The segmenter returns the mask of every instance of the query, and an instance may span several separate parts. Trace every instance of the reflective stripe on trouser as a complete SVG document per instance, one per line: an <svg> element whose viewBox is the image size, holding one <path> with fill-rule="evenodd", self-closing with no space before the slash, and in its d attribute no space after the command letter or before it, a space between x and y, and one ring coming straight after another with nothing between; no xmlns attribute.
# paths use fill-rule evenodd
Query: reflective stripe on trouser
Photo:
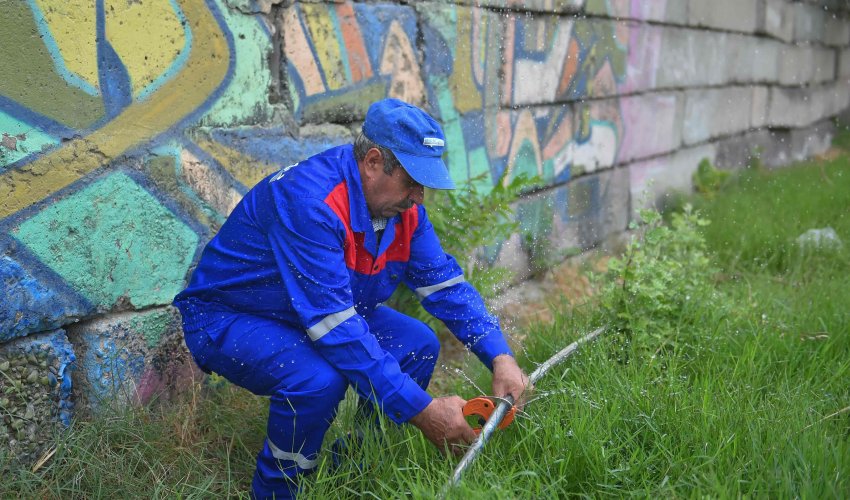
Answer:
<svg viewBox="0 0 850 500"><path fill-rule="evenodd" d="M273 320L240 314L228 330L222 333L214 344L201 334L187 336L186 341L198 364L257 394L271 396L266 441L257 458L257 467L252 485L254 498L290 498L296 493L296 476L312 473L317 467L322 440L348 387L348 381L316 351L305 332ZM366 320L381 346L398 360L402 370L407 373L422 387L427 387L439 352L439 344L432 330L421 322L386 307L379 307Z"/></svg>

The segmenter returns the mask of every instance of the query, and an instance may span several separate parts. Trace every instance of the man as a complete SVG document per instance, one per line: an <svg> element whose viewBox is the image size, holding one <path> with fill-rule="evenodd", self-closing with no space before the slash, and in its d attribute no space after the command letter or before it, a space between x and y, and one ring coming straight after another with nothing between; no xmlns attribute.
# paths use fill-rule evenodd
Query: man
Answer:
<svg viewBox="0 0 850 500"><path fill-rule="evenodd" d="M294 479L315 469L322 441L349 384L397 423L409 422L419 428L432 443L456 453L476 437L460 412L465 401L457 396L432 398L426 391L440 348L434 332L425 324L382 305L402 280L421 297L424 308L440 320L493 371L493 395L521 397L528 380L516 363L495 318L487 312L479 294L467 283L456 261L443 251L423 206L424 188L451 189L455 187L442 160L445 137L436 121L419 108L392 98L371 104L360 135L354 144L332 148L269 176L249 191L206 247L187 288L174 299L182 314L186 343L199 366L257 394L270 396L267 439L258 457L252 487L255 498L288 498L297 492Z"/></svg>

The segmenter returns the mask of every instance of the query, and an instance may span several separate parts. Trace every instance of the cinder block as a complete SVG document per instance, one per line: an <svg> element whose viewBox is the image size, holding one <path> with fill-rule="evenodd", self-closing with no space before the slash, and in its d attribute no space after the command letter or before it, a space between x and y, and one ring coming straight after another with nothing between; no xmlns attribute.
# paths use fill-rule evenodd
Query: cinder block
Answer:
<svg viewBox="0 0 850 500"><path fill-rule="evenodd" d="M805 88L771 88L768 115L768 125L774 127L805 127L827 118L835 116L847 107L850 102L850 88L841 82L831 84Z"/></svg>
<svg viewBox="0 0 850 500"><path fill-rule="evenodd" d="M622 97L620 103L623 120L623 136L618 157L618 163L628 163L635 160L670 152L679 148L682 143L682 128L684 108L684 95L680 92L665 92Z"/></svg>
<svg viewBox="0 0 850 500"><path fill-rule="evenodd" d="M769 97L769 91L768 87L762 86L755 86L751 88L752 92L752 97L750 111L750 128L761 128L767 124Z"/></svg>
<svg viewBox="0 0 850 500"><path fill-rule="evenodd" d="M714 143L716 147L715 165L719 168L737 170L753 164L758 161L767 166L773 165L778 156L787 157L787 143L782 139L786 134L764 129L722 139ZM781 151L780 147L785 147Z"/></svg>
<svg viewBox="0 0 850 500"><path fill-rule="evenodd" d="M745 131L750 127L753 91L750 87L724 87L726 88L691 90L685 92L686 105L683 126L683 144L692 145L717 137Z"/></svg>
<svg viewBox="0 0 850 500"><path fill-rule="evenodd" d="M799 2L793 4L794 12L794 41L801 42L822 42L824 35L824 28L826 24L826 16L822 8L805 3Z"/></svg>
<svg viewBox="0 0 850 500"><path fill-rule="evenodd" d="M32 335L0 345L0 424L0 443L9 453L12 460L29 467L49 448L57 431L69 425L74 412L74 404L72 400L72 374L75 358L73 349L62 329L46 333Z"/></svg>
<svg viewBox="0 0 850 500"><path fill-rule="evenodd" d="M702 159L706 158L713 163L715 158L715 144L706 144L700 146L678 150L672 154L630 164L628 167L630 182L631 209L633 214L639 209L652 207L663 208L671 196L677 193L689 193L693 191L693 182L692 177Z"/></svg>
<svg viewBox="0 0 850 500"><path fill-rule="evenodd" d="M845 80L850 79L850 49L845 49L840 52L839 61L839 71L837 77L840 79Z"/></svg>
<svg viewBox="0 0 850 500"><path fill-rule="evenodd" d="M77 370L74 375L77 399L81 411L98 413L116 405L145 404L156 398L167 399L180 393L198 379L199 374L184 344L180 324L179 314L172 306L139 312L121 313L68 327L69 337L75 346L77 355Z"/></svg>
<svg viewBox="0 0 850 500"><path fill-rule="evenodd" d="M778 42L759 37L737 34L727 34L725 72L728 78L728 83L776 82L778 70L780 48L784 45Z"/></svg>
<svg viewBox="0 0 850 500"><path fill-rule="evenodd" d="M786 0L763 0L763 9L759 10L757 33L762 33L786 42L791 42L794 37L794 10L793 5Z"/></svg>
<svg viewBox="0 0 850 500"><path fill-rule="evenodd" d="M800 46L796 45L784 45L780 51L779 58L779 82L784 85L800 85L830 81L835 78L836 56L835 50L811 45Z"/></svg>
<svg viewBox="0 0 850 500"><path fill-rule="evenodd" d="M846 47L850 41L850 21L840 12L825 5L801 3L794 3L794 40L800 42L815 42L838 47Z"/></svg>
<svg viewBox="0 0 850 500"><path fill-rule="evenodd" d="M696 26L748 33L755 32L757 24L757 0L715 0L710 2L702 0L690 0L688 6L689 24Z"/></svg>
<svg viewBox="0 0 850 500"><path fill-rule="evenodd" d="M0 256L0 284L2 284L2 303L0 303L0 343L33 333L48 331L94 311L90 305L86 305L73 294L64 293L53 284L37 278L18 261L14 257L14 249L10 249L11 256Z"/></svg>
<svg viewBox="0 0 850 500"><path fill-rule="evenodd" d="M546 13L577 13L581 11L584 6L586 0L525 0L521 1L513 0L457 0L451 3L466 6L496 8L504 8L514 10L528 11Z"/></svg>
<svg viewBox="0 0 850 500"><path fill-rule="evenodd" d="M593 15L607 16L617 19L630 19L642 21L652 21L661 23L685 25L688 21L688 2L679 0L644 2L625 2L614 0L588 0L585 9L585 13Z"/></svg>
<svg viewBox="0 0 850 500"><path fill-rule="evenodd" d="M628 220L628 170L621 168L615 168L576 178L568 183L523 199L517 205L516 212L520 227L520 245L504 246L497 262L504 264L511 262L522 263L558 262L567 255L594 247L611 235L625 230ZM516 252L521 249L525 257L510 256L507 252Z"/></svg>
<svg viewBox="0 0 850 500"><path fill-rule="evenodd" d="M726 63L728 34L691 29L665 28L662 36L658 69L656 76L656 88L677 88L697 86L720 85L730 82Z"/></svg>

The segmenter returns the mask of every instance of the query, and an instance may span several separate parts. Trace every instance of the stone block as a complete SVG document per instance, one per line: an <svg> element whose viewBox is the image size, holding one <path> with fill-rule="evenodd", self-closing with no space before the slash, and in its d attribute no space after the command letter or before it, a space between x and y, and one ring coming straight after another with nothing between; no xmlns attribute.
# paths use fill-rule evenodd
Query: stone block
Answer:
<svg viewBox="0 0 850 500"><path fill-rule="evenodd" d="M69 425L74 412L74 404L72 400L72 374L75 358L73 349L62 329L18 339L0 345L0 443L8 452L12 461L30 467L50 446L57 431Z"/></svg>
<svg viewBox="0 0 850 500"><path fill-rule="evenodd" d="M412 6L384 3L347 2L336 4L297 2L281 11L281 15L276 21L283 40L282 59L285 63L290 95L293 96L294 114L301 123L319 124L325 122L346 123L363 119L369 104L383 97L396 97L415 104L423 104L426 99L423 71L419 63L416 48L419 35L416 11Z"/></svg>
<svg viewBox="0 0 850 500"><path fill-rule="evenodd" d="M692 177L702 159L706 158L714 163L715 155L715 144L706 144L700 146L682 149L671 154L648 160L633 163L628 166L630 186L631 209L633 213L642 208L663 208L675 193L690 193L694 190Z"/></svg>
<svg viewBox="0 0 850 500"><path fill-rule="evenodd" d="M784 45L780 51L779 58L779 83L786 85L803 85L830 81L835 78L836 58L836 50L812 45Z"/></svg>
<svg viewBox="0 0 850 500"><path fill-rule="evenodd" d="M643 21L651 21L660 23L685 25L688 21L688 2L679 0L663 0L648 2L625 2L613 0L588 0L585 9L585 13L595 15L611 17L617 19L629 19Z"/></svg>
<svg viewBox="0 0 850 500"><path fill-rule="evenodd" d="M34 333L52 330L94 311L77 297L72 291L62 290L46 276L41 279L35 277L32 270L11 256L0 256L0 295L3 299L0 309L0 343L19 337ZM37 271L39 266L33 263Z"/></svg>
<svg viewBox="0 0 850 500"><path fill-rule="evenodd" d="M716 0L709 2L702 0L690 0L688 5L689 25L748 33L755 32L757 25L757 0Z"/></svg>
<svg viewBox="0 0 850 500"><path fill-rule="evenodd" d="M662 36L658 69L656 76L656 88L676 88L698 86L721 85L730 81L726 63L728 34L701 30L676 28L664 28ZM706 68L713 68L709 72Z"/></svg>
<svg viewBox="0 0 850 500"><path fill-rule="evenodd" d="M736 169L752 163L756 157L762 166L769 168L777 168L808 159L815 155L824 153L830 146L834 131L833 120L825 120L807 127L784 129L758 130L750 133L721 140L717 144L717 155L716 162L719 167Z"/></svg>
<svg viewBox="0 0 850 500"><path fill-rule="evenodd" d="M737 34L728 34L727 39L725 67L724 71L727 76L727 83L758 83L775 82L777 77L780 51L783 44L763 38Z"/></svg>
<svg viewBox="0 0 850 500"><path fill-rule="evenodd" d="M622 124L623 134L617 160L618 164L667 153L678 149L682 143L682 128L684 108L684 95L680 92L665 92L621 97L619 101L622 115Z"/></svg>
<svg viewBox="0 0 850 500"><path fill-rule="evenodd" d="M749 87L726 87L717 89L710 89L690 90L685 92L685 110L682 136L684 145L693 145L717 137L745 131L750 127L752 108L753 89Z"/></svg>
<svg viewBox="0 0 850 500"><path fill-rule="evenodd" d="M772 127L804 127L827 118L835 116L845 109L850 101L850 88L844 83L835 83L821 86L802 88L771 88L768 112L768 125Z"/></svg>
<svg viewBox="0 0 850 500"><path fill-rule="evenodd" d="M769 99L769 88L764 86L754 86L752 89L752 98L750 110L750 128L760 128L766 125L767 123Z"/></svg>
<svg viewBox="0 0 850 500"><path fill-rule="evenodd" d="M840 52L839 61L839 68L837 78L846 81L850 78L850 49L845 49Z"/></svg>
<svg viewBox="0 0 850 500"><path fill-rule="evenodd" d="M10 233L69 287L100 311L108 311L115 307L144 307L170 303L175 294L181 290L199 242L198 234L167 205L144 187L144 181L131 170L122 170L116 165L100 177L96 177L79 189L51 203L16 226Z"/></svg>
<svg viewBox="0 0 850 500"><path fill-rule="evenodd" d="M68 327L68 334L76 349L77 357L77 370L74 375L78 403L81 411L96 413L117 405L136 404L146 404L155 399L167 399L180 393L197 380L199 373L184 344L180 324L179 314L172 306L139 312L120 313Z"/></svg>
<svg viewBox="0 0 850 500"><path fill-rule="evenodd" d="M524 198L517 203L516 216L520 226L519 241L514 240L512 244L504 244L496 261L501 265L525 265L537 268L563 260L566 256L596 246L611 235L625 230L628 220L628 171L617 167L574 179L568 183ZM528 274L530 270L519 268L512 271Z"/></svg>
<svg viewBox="0 0 850 500"><path fill-rule="evenodd" d="M785 144L783 138L786 134L779 131L774 131L763 129L722 139L715 143L716 151L714 164L719 168L731 170L737 170L753 164L757 160L767 167L775 164L777 158L787 156L787 152L781 149Z"/></svg>
<svg viewBox="0 0 850 500"><path fill-rule="evenodd" d="M797 2L793 4L794 14L794 41L801 42L823 42L824 30L826 23L826 15L821 7L801 2Z"/></svg>
<svg viewBox="0 0 850 500"><path fill-rule="evenodd" d="M512 10L526 11L546 13L553 13L570 14L579 13L584 6L586 0L457 0L450 3L455 3L459 5L477 7L496 8Z"/></svg>
<svg viewBox="0 0 850 500"><path fill-rule="evenodd" d="M794 6L786 0L764 0L758 14L758 20L757 33L764 34L786 42L792 42L794 35Z"/></svg>
<svg viewBox="0 0 850 500"><path fill-rule="evenodd" d="M835 125L833 120L823 120L808 127L790 130L790 145L792 157L794 161L803 161L825 153L830 149L835 132Z"/></svg>

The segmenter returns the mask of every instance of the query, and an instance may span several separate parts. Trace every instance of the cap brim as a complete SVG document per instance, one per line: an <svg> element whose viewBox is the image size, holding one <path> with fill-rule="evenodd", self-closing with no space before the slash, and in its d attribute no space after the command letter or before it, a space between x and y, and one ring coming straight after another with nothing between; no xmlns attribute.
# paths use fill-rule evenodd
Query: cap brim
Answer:
<svg viewBox="0 0 850 500"><path fill-rule="evenodd" d="M424 186L433 189L437 189L448 190L455 189L455 185L449 174L447 167L440 157L426 156L417 156L397 151L393 151L396 157L407 172L415 181Z"/></svg>

